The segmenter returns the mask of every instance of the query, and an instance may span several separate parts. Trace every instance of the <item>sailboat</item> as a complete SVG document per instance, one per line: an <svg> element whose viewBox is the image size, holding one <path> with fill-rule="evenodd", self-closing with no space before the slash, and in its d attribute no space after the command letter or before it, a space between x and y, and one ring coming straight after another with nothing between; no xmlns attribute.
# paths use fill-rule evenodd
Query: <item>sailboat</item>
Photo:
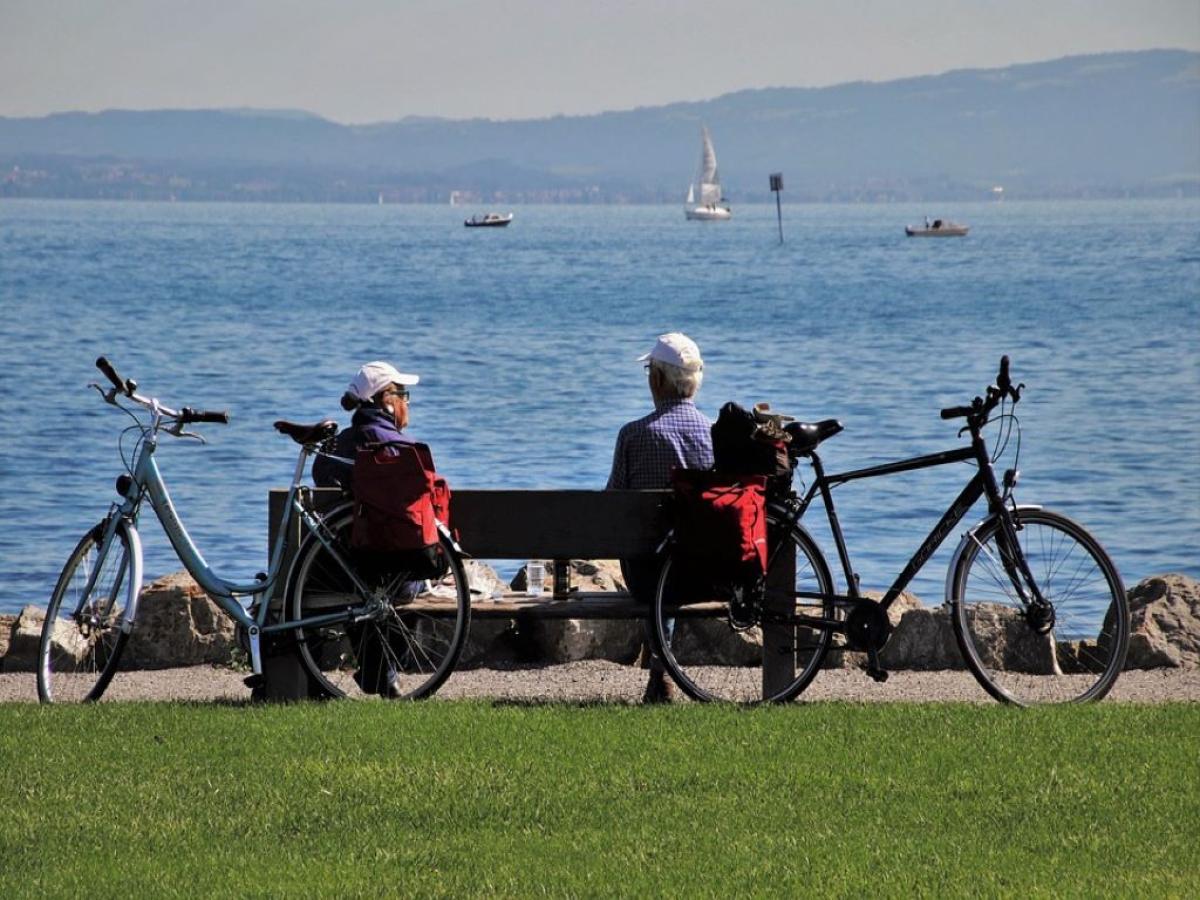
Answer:
<svg viewBox="0 0 1200 900"><path fill-rule="evenodd" d="M690 184L684 210L687 220L717 221L730 219L732 215L730 207L723 199L719 178L715 153L710 134L706 126L702 126L702 148L700 164L696 182L699 186L699 197L697 202L694 184Z"/></svg>

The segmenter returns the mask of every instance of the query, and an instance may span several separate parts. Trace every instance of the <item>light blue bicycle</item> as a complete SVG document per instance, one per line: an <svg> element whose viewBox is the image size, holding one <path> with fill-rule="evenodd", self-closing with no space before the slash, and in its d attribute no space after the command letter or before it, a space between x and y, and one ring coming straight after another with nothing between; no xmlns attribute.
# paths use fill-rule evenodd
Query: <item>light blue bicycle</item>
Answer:
<svg viewBox="0 0 1200 900"><path fill-rule="evenodd" d="M357 565L349 540L353 511L350 500L324 513L314 510L309 491L300 486L308 460L338 429L332 420L308 426L276 421L275 428L302 446L286 500L293 524L298 521L302 540L283 581L283 604L270 602L280 584L288 528L281 528L270 553L268 571L249 583L228 582L208 566L177 514L154 457L161 435L204 440L184 427L194 423L228 423L228 413L170 408L137 392L137 383L122 379L103 356L95 363L113 385L109 390L93 384L105 401L131 416L136 443L116 484L118 496L107 516L85 534L66 563L49 602L39 648L37 683L41 702L98 701L117 671L123 650L135 625L143 574L142 548L136 524L144 501L148 499L177 556L194 579L237 624L245 637L253 673L247 683L261 685L264 641L277 640L293 646L319 690L330 697L375 695L415 699L431 695L452 672L469 629L470 595L460 550L447 530L440 526L441 544L448 564L445 576L414 597L412 572Z"/></svg>

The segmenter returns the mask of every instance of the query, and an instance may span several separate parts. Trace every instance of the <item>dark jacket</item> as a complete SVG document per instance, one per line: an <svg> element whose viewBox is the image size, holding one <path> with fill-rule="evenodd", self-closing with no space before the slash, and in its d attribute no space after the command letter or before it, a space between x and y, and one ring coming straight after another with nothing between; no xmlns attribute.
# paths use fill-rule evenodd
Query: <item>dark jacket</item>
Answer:
<svg viewBox="0 0 1200 900"><path fill-rule="evenodd" d="M355 412L350 427L341 431L334 439L332 454L341 459L319 456L313 462L312 473L316 487L340 487L348 492L352 489L353 461L357 452L370 444L387 443L398 443L413 444L415 440L397 429L391 415L376 407L362 407Z"/></svg>

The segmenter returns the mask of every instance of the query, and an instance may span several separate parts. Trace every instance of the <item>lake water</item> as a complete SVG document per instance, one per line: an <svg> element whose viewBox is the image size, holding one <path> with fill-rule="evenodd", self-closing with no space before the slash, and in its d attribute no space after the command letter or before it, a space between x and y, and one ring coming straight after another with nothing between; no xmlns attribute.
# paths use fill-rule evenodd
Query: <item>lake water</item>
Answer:
<svg viewBox="0 0 1200 900"><path fill-rule="evenodd" d="M939 407L966 402L994 378L1000 354L1011 355L1015 380L1023 381L1020 501L1050 505L1085 523L1109 549L1127 583L1168 570L1200 575L1200 398L1200 203L1182 201L958 204L951 209L890 205L784 207L785 245L778 244L773 206L739 208L729 224L687 223L678 207L519 207L509 229L463 229L463 210L439 207L0 202L0 343L3 347L0 479L0 612L46 601L59 568L81 532L105 513L121 468L116 441L127 420L86 388L101 353L166 404L230 410L230 426L201 426L209 445L164 439L158 458L180 511L207 558L222 574L243 582L266 564L266 491L290 478L295 446L270 428L275 419L345 418L337 400L359 363L381 357L422 376L413 396L411 431L432 445L439 465L455 488L603 487L617 428L650 406L638 357L661 331L684 330L700 343L707 365L699 406L712 416L726 400L763 401L804 419L839 417L847 430L824 446L826 466L835 471L959 446L955 425L938 419ZM970 475L967 466L955 465L839 488L839 510L864 588L885 588ZM971 223L966 239L906 240L901 229L930 212ZM152 516L143 520L149 578L180 568ZM926 602L940 602L950 539L914 585ZM829 535L815 509L807 521L831 558ZM999 465L1012 465L1014 440Z"/></svg>

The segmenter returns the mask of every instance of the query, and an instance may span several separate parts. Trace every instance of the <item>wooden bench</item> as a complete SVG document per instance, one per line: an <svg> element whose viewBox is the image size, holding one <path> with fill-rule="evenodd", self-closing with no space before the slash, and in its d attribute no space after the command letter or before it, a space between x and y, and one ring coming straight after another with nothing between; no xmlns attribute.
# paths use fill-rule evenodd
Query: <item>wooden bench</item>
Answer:
<svg viewBox="0 0 1200 900"><path fill-rule="evenodd" d="M485 560L515 560L546 559L564 563L573 559L632 559L653 556L670 528L666 505L670 490L462 490L453 491L451 517L462 548L469 557ZM473 598L471 618L521 618L620 619L645 618L648 608L625 591L591 592L572 589L536 599L521 592L506 592L498 598ZM268 697L298 696L296 670L280 659L271 667L267 667ZM272 490L269 496L269 543L271 547L284 520L286 491ZM345 501L338 489L312 489L314 507L323 512ZM300 524L292 519L285 524L289 532L285 545L283 571L285 576L300 539ZM765 649L791 647L793 628L767 629L764 635ZM784 653L773 653L768 658L780 657L779 663L770 665L770 680L789 678L791 662L783 663ZM719 603L689 605L681 615L714 616L721 608ZM785 582L774 586L775 577L768 580L768 586L783 590L781 596L792 595L791 565L772 569L787 577ZM282 576L273 602L279 603L284 586ZM790 542L784 548L790 554Z"/></svg>
<svg viewBox="0 0 1200 900"><path fill-rule="evenodd" d="M663 505L670 491L525 490L460 490L453 493L451 516L461 546L468 557L486 560L514 560L629 559L652 556L664 539L668 525ZM542 617L577 618L628 618L645 616L645 606L635 603L627 591L589 592L574 589L555 595L549 592L543 599L527 597L523 592L505 592L500 598L472 604L472 617L511 617L518 613L532 613ZM286 491L272 490L269 496L269 546L273 546L283 517ZM313 489L313 504L321 512L344 501L337 489ZM286 575L300 538L300 523L291 520L284 553L283 571ZM276 602L284 588L281 577ZM552 580L547 572L547 587Z"/></svg>

